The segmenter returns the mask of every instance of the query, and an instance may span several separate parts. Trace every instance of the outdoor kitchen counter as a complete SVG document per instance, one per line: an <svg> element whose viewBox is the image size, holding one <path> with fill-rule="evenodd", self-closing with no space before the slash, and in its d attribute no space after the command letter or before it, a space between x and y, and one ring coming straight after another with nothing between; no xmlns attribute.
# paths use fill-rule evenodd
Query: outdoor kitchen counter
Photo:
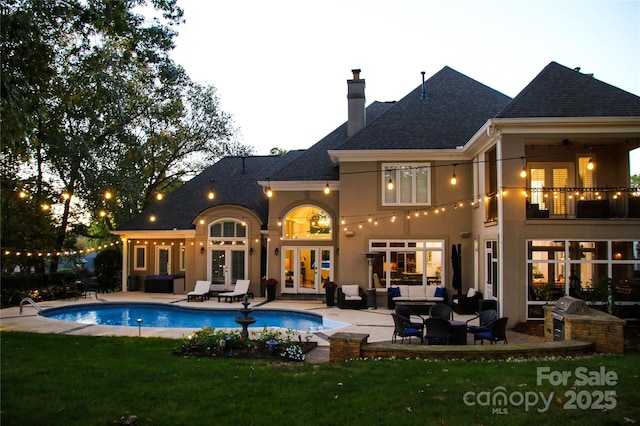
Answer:
<svg viewBox="0 0 640 426"><path fill-rule="evenodd" d="M626 321L602 311L587 307L582 314L564 314L564 340L571 340L590 341L595 343L595 350L598 352L609 353L624 353L624 338L623 331ZM545 306L545 339L549 341L554 340L554 331L552 311L553 306Z"/></svg>

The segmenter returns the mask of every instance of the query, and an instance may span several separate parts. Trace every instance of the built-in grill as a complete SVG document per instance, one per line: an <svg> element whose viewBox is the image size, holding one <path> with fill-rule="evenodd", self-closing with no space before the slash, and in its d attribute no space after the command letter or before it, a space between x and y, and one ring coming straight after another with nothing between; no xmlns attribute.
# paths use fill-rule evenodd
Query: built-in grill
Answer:
<svg viewBox="0 0 640 426"><path fill-rule="evenodd" d="M552 310L553 322L553 340L558 341L563 341L565 338L565 331L564 316L567 314L581 314L585 312L585 304L583 300L569 296L562 296L556 303Z"/></svg>

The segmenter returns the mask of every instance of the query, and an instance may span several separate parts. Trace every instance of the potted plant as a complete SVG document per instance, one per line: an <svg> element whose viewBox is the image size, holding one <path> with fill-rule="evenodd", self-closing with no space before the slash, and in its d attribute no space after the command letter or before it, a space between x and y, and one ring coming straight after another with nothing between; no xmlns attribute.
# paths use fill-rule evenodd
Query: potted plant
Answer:
<svg viewBox="0 0 640 426"><path fill-rule="evenodd" d="M323 287L325 289L326 293L326 302L327 306L335 306L335 291L338 285L334 282L328 280L324 282Z"/></svg>
<svg viewBox="0 0 640 426"><path fill-rule="evenodd" d="M267 294L267 301L271 301L275 300L276 285L279 284L277 280L272 278L268 278L265 282Z"/></svg>

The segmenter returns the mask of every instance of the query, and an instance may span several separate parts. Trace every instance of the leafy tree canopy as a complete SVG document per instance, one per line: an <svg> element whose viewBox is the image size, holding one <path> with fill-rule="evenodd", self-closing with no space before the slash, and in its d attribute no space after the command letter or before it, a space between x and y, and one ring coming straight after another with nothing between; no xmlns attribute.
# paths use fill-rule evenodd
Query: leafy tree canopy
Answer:
<svg viewBox="0 0 640 426"><path fill-rule="evenodd" d="M107 230L121 224L150 203L158 192L166 192L225 155L250 155L253 149L238 142L231 116L221 110L214 86L197 85L169 56L183 13L174 0L97 0L88 2L79 0L51 1L6 0L0 5L1 57L1 93L2 135L0 142L3 187L2 196L3 209L2 242L4 249L23 241L26 249L29 239L21 237L22 227L7 227L17 213L30 219L33 234L48 235L51 228L55 234L37 244L57 250L76 244L68 234L75 224L103 221L107 226L90 228ZM105 201L104 194L108 190L115 196ZM27 196L18 197L23 189Z"/></svg>

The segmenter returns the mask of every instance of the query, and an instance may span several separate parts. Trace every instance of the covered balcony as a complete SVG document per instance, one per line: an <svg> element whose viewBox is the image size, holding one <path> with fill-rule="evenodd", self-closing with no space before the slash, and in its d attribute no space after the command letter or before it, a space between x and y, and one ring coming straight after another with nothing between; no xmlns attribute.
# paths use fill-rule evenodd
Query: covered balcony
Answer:
<svg viewBox="0 0 640 426"><path fill-rule="evenodd" d="M623 187L614 188L608 187L590 188L549 187L533 188L526 188L526 219L597 219L640 218L640 188Z"/></svg>

